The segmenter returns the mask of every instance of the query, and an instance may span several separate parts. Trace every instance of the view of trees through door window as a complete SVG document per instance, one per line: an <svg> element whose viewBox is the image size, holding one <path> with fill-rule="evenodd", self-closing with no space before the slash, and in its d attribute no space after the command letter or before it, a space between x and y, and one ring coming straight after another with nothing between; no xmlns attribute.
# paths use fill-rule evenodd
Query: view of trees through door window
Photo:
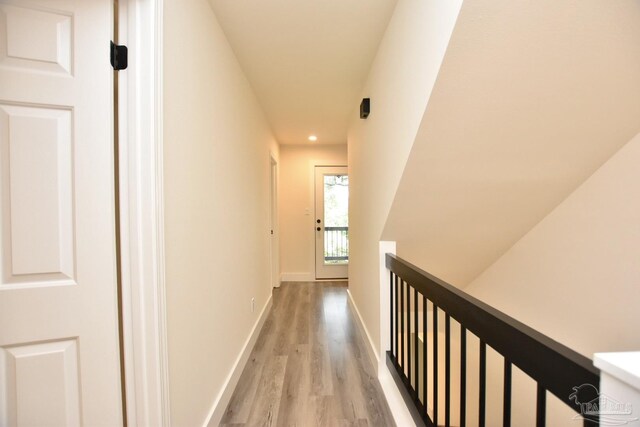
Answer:
<svg viewBox="0 0 640 427"><path fill-rule="evenodd" d="M347 175L324 175L324 218L325 222L324 233L324 260L326 264L344 264L348 263L348 255L349 251L348 238L348 202L349 192Z"/></svg>

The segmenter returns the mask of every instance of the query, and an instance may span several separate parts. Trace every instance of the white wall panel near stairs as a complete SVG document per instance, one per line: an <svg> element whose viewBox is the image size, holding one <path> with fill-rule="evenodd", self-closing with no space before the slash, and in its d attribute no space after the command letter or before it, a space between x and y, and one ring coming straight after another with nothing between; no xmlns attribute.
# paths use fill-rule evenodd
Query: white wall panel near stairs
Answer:
<svg viewBox="0 0 640 427"><path fill-rule="evenodd" d="M382 236L383 240L397 240L399 255L454 285L464 287L495 261L570 194L640 130L640 49L636 48L640 35L640 9L636 0L624 0L615 2L550 0L532 2L501 0L472 0L464 2L435 85L406 165Z"/></svg>

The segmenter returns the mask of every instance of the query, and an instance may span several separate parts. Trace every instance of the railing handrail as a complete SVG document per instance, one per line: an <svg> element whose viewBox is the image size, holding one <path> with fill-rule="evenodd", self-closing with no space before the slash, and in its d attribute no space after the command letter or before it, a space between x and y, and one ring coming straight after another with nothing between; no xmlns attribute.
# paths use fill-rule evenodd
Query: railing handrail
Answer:
<svg viewBox="0 0 640 427"><path fill-rule="evenodd" d="M466 328L531 377L570 407L575 407L569 396L574 388L588 382L597 387L599 383L599 372L590 359L539 332L410 263L392 254L386 253L386 267L413 287Z"/></svg>

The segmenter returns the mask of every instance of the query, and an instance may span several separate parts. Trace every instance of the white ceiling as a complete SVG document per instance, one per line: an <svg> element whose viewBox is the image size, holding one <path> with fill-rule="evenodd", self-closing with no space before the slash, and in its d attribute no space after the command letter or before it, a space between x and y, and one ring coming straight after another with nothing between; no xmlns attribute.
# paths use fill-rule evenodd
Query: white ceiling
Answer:
<svg viewBox="0 0 640 427"><path fill-rule="evenodd" d="M319 144L346 144L349 115L357 114L360 92L397 0L211 0L212 7L234 51L264 110L279 143L284 144L309 144L308 135L317 134Z"/></svg>

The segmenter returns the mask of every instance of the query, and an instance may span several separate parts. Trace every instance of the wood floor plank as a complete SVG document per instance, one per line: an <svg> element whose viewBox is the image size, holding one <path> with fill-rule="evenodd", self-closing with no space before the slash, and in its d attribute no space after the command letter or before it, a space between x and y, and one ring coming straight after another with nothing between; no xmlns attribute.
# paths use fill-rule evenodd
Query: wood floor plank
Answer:
<svg viewBox="0 0 640 427"><path fill-rule="evenodd" d="M280 399L280 405L277 426L283 427L304 426L302 421L306 419L309 403L310 374L309 365L309 344L298 344L293 351L289 352L287 365L282 392Z"/></svg>
<svg viewBox="0 0 640 427"><path fill-rule="evenodd" d="M360 335L348 306L346 282L291 282L274 291L272 308L236 388L223 418L221 426L228 427L270 426L327 427L341 426L356 427L394 427L394 422L368 357L365 340Z"/></svg>
<svg viewBox="0 0 640 427"><path fill-rule="evenodd" d="M327 396L333 394L333 384L331 372L331 363L329 355L329 346L325 343L314 343L311 345L310 356L310 374L311 388L310 392L312 396Z"/></svg>
<svg viewBox="0 0 640 427"><path fill-rule="evenodd" d="M296 315L294 324L295 326L295 343L300 344L309 344L310 326L310 286L301 285L299 291L299 298L296 309Z"/></svg>
<svg viewBox="0 0 640 427"><path fill-rule="evenodd" d="M358 388L358 381L349 362L351 355L348 349L349 345L345 342L334 342L330 344L330 352L334 390L334 394L339 402L339 418L352 422L364 416L366 417L364 402L362 398L361 392Z"/></svg>
<svg viewBox="0 0 640 427"><path fill-rule="evenodd" d="M243 372L243 380L239 382L229 403L222 420L222 424L244 423L248 422L251 406L245 404L245 402L254 400L261 380L264 364L266 359L261 352L256 353L252 353Z"/></svg>
<svg viewBox="0 0 640 427"><path fill-rule="evenodd" d="M285 289L285 294L283 298L281 309L276 314L275 322L277 326L276 339L273 350L273 354L278 355L287 355L291 350L295 343L295 322L296 316L300 308L299 303L301 299L300 290L293 287L293 283L288 289Z"/></svg>
<svg viewBox="0 0 640 427"><path fill-rule="evenodd" d="M276 355L267 358L261 377L261 380L256 394L256 398L249 402L252 403L249 417L246 424L247 426L264 427L276 426L285 373L287 362L287 356L274 356Z"/></svg>

